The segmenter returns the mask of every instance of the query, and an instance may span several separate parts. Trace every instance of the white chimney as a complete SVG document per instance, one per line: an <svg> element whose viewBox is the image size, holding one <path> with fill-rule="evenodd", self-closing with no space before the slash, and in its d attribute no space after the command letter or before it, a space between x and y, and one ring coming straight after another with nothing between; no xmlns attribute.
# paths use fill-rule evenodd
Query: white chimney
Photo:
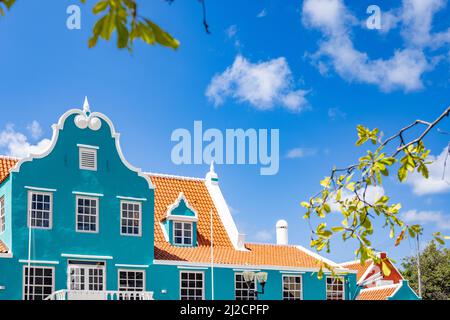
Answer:
<svg viewBox="0 0 450 320"><path fill-rule="evenodd" d="M287 245L288 243L288 225L287 221L283 220L279 220L276 224L276 235L277 245Z"/></svg>

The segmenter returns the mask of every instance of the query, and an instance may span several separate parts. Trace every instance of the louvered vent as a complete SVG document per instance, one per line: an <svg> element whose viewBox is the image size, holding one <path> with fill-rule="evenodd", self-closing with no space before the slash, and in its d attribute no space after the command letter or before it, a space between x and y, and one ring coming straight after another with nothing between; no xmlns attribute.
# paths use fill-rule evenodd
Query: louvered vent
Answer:
<svg viewBox="0 0 450 320"><path fill-rule="evenodd" d="M80 148L79 151L80 165L80 169L97 171L97 149Z"/></svg>

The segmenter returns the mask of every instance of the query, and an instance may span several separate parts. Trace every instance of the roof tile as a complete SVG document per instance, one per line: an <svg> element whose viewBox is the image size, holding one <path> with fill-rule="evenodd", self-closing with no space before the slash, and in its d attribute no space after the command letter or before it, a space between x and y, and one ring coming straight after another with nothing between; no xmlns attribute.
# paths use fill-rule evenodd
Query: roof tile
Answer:
<svg viewBox="0 0 450 320"><path fill-rule="evenodd" d="M351 262L343 263L340 265L348 269L355 270L357 271L357 280L358 282L370 266L372 264L372 260L370 259L371 260L366 260L364 264L362 266L360 262L361 261L356 260Z"/></svg>
<svg viewBox="0 0 450 320"><path fill-rule="evenodd" d="M216 208L203 179L190 179L171 176L149 175L155 187L155 259L160 260L181 261L201 263L209 263L211 259L210 213L213 212L214 263L218 264L241 265L261 266L259 265L307 268L317 268L321 266L321 261L296 247L265 244L246 244L247 251L236 250L230 240L227 232L217 212ZM180 192L183 192L188 202L198 213L198 223L197 227L198 237L198 246L189 248L173 246L165 240L160 224L166 216L168 206L175 202Z"/></svg>
<svg viewBox="0 0 450 320"><path fill-rule="evenodd" d="M0 240L0 253L8 253L8 251L9 251L7 246Z"/></svg>
<svg viewBox="0 0 450 320"><path fill-rule="evenodd" d="M18 159L4 156L0 156L0 184L5 180L6 180L10 173L10 169L12 169L18 161Z"/></svg>
<svg viewBox="0 0 450 320"><path fill-rule="evenodd" d="M395 284L397 285L383 286L375 287L361 290L356 300L386 300L393 295L400 285L401 284Z"/></svg>

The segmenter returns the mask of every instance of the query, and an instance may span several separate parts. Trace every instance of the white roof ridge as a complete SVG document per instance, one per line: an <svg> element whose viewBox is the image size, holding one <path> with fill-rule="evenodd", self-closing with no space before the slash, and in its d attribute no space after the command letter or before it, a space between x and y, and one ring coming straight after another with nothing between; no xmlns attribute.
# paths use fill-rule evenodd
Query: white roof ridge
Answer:
<svg viewBox="0 0 450 320"><path fill-rule="evenodd" d="M185 180L204 181L205 181L205 178L198 177L182 176L169 174L150 172L144 172L144 174L157 177L168 178L178 179Z"/></svg>
<svg viewBox="0 0 450 320"><path fill-rule="evenodd" d="M361 289L361 293L363 291L373 291L386 289L391 288L399 288L397 287L402 286L402 283L395 283L397 284L381 285L375 285L377 286Z"/></svg>
<svg viewBox="0 0 450 320"><path fill-rule="evenodd" d="M21 158L13 156L5 155L0 155L0 158L8 159L13 160L20 160Z"/></svg>

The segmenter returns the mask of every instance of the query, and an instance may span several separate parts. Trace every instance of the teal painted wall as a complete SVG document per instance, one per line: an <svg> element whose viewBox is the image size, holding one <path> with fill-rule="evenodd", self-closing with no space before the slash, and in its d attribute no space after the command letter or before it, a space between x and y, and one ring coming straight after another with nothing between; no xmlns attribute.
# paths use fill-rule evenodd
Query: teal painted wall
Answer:
<svg viewBox="0 0 450 320"><path fill-rule="evenodd" d="M2 274L4 279L0 279L7 287L7 298L18 299L22 298L22 264L18 260L28 258L28 239L27 216L28 191L25 186L56 189L53 195L53 225L52 230L32 229L32 245L31 260L47 260L60 262L56 267L56 290L66 288L67 258L60 257L62 253L71 254L111 256L115 259L107 261L107 288L111 290L117 289L117 269L114 264L130 264L149 265L153 261L153 239L154 194L146 180L123 164L116 149L115 140L112 136L111 129L106 121L102 120L101 130L78 129L74 123L74 115L70 115L65 121L63 130L60 131L57 143L51 153L46 157L23 163L19 172L12 172L12 196L9 197L14 205L12 209L12 243L13 259L0 259ZM76 232L75 220L76 196L73 191L103 194L99 199L99 233L84 233ZM147 198L142 203L142 237L120 235L120 200L116 196ZM79 170L79 148L76 144L85 144L99 147L97 154L97 171Z"/></svg>
<svg viewBox="0 0 450 320"><path fill-rule="evenodd" d="M411 288L406 280L403 280L402 287L397 291L393 297L389 298L389 300L421 300Z"/></svg>
<svg viewBox="0 0 450 320"><path fill-rule="evenodd" d="M9 176L0 186L0 197L4 196L5 223L5 227L6 227L4 232L0 233L0 240L4 242L10 249L12 240L12 234L11 221L12 223L11 214L11 191L12 193L11 184L12 179Z"/></svg>
<svg viewBox="0 0 450 320"><path fill-rule="evenodd" d="M205 299L211 300L211 268L205 268L193 269L167 265L153 265L151 269L152 282L155 299L162 300L178 300L180 297L180 271L195 271L204 273L205 281ZM241 272L240 270L236 271L231 268L214 268L214 284L215 300L235 300L235 274ZM302 274L303 288L303 300L326 300L326 292L325 277L319 281L317 273L311 272L306 272ZM268 279L265 288L265 293L259 296L259 300L282 300L282 279L283 275L300 275L297 273L281 272L277 270L266 270L262 269L259 271L268 272ZM346 286L345 291L346 295L346 299L350 299L356 287L356 277L353 273L345 276L346 280ZM163 289L168 293L161 293ZM262 290L259 286L258 291Z"/></svg>

